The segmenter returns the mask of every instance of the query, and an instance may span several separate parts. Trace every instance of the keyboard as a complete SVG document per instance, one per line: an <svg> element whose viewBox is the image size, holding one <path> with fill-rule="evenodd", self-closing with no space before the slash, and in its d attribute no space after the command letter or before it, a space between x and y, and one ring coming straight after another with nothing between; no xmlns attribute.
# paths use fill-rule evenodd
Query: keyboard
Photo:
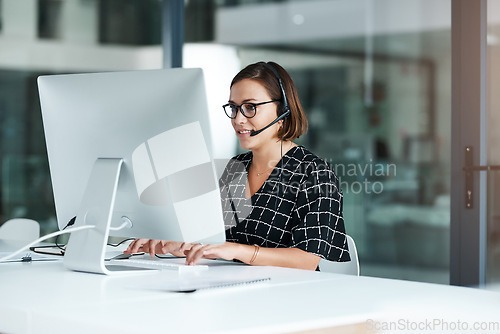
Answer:
<svg viewBox="0 0 500 334"><path fill-rule="evenodd" d="M174 258L176 257L160 259L162 258L149 258L149 255L144 255L137 258L133 257L126 259L111 259L108 261L106 261L106 267L111 270L113 270L115 266L118 267L129 267L143 269L168 270L173 270L186 272L189 271L199 271L208 270L209 266L207 265L198 265L190 266L185 264L185 258Z"/></svg>

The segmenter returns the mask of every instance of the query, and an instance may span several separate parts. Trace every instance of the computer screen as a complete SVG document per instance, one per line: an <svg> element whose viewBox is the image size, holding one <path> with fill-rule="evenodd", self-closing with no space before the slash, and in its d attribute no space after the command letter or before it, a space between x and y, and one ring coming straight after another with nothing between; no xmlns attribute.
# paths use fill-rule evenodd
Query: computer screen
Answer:
<svg viewBox="0 0 500 334"><path fill-rule="evenodd" d="M58 223L60 229L64 228L73 216L77 217L77 224L92 224L102 226L101 220L109 220L108 228L100 234L141 238L213 243L225 241L219 189L213 162L209 119L203 74L202 69L167 69L157 70L42 76L38 78L40 100ZM114 230L125 221L131 222L125 228Z"/></svg>

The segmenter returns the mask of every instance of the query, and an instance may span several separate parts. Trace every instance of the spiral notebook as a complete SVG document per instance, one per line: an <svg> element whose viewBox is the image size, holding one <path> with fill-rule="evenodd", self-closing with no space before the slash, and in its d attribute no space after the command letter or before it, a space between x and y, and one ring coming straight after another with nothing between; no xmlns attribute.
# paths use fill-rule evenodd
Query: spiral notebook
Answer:
<svg viewBox="0 0 500 334"><path fill-rule="evenodd" d="M261 278L245 280L218 280L196 281L186 282L179 284L175 287L166 288L168 292L187 293L191 293L205 290L222 288L241 287L251 285L256 285L262 283L266 283L271 280L270 276L265 278Z"/></svg>

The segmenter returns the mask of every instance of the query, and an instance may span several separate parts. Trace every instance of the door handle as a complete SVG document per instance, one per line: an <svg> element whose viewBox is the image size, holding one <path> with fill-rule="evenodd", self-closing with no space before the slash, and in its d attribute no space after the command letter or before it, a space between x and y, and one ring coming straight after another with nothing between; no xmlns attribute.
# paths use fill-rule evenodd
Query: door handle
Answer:
<svg viewBox="0 0 500 334"><path fill-rule="evenodd" d="M500 170L500 165L473 165L473 150L472 146L465 146L465 163L463 169L465 172L465 209L473 209L473 192L474 180L473 171L495 171Z"/></svg>

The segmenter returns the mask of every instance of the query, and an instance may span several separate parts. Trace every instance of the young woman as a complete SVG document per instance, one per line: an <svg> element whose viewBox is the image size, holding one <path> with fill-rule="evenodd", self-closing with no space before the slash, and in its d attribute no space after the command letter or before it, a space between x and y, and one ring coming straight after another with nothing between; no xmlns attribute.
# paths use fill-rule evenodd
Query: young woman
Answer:
<svg viewBox="0 0 500 334"><path fill-rule="evenodd" d="M146 252L152 255L170 253L176 256L186 256L186 264L196 264L200 258L238 260L251 265L278 266L316 270L321 258L333 261L350 261L342 212L342 195L338 180L330 165L303 147L292 142L307 130L307 120L300 104L294 83L288 73L279 65L273 62L259 62L248 66L238 73L231 82L229 101L223 107L231 122L242 148L249 151L231 159L220 180L221 197L226 228L226 243L219 245L207 245L155 240L138 239L132 242L125 253Z"/></svg>

